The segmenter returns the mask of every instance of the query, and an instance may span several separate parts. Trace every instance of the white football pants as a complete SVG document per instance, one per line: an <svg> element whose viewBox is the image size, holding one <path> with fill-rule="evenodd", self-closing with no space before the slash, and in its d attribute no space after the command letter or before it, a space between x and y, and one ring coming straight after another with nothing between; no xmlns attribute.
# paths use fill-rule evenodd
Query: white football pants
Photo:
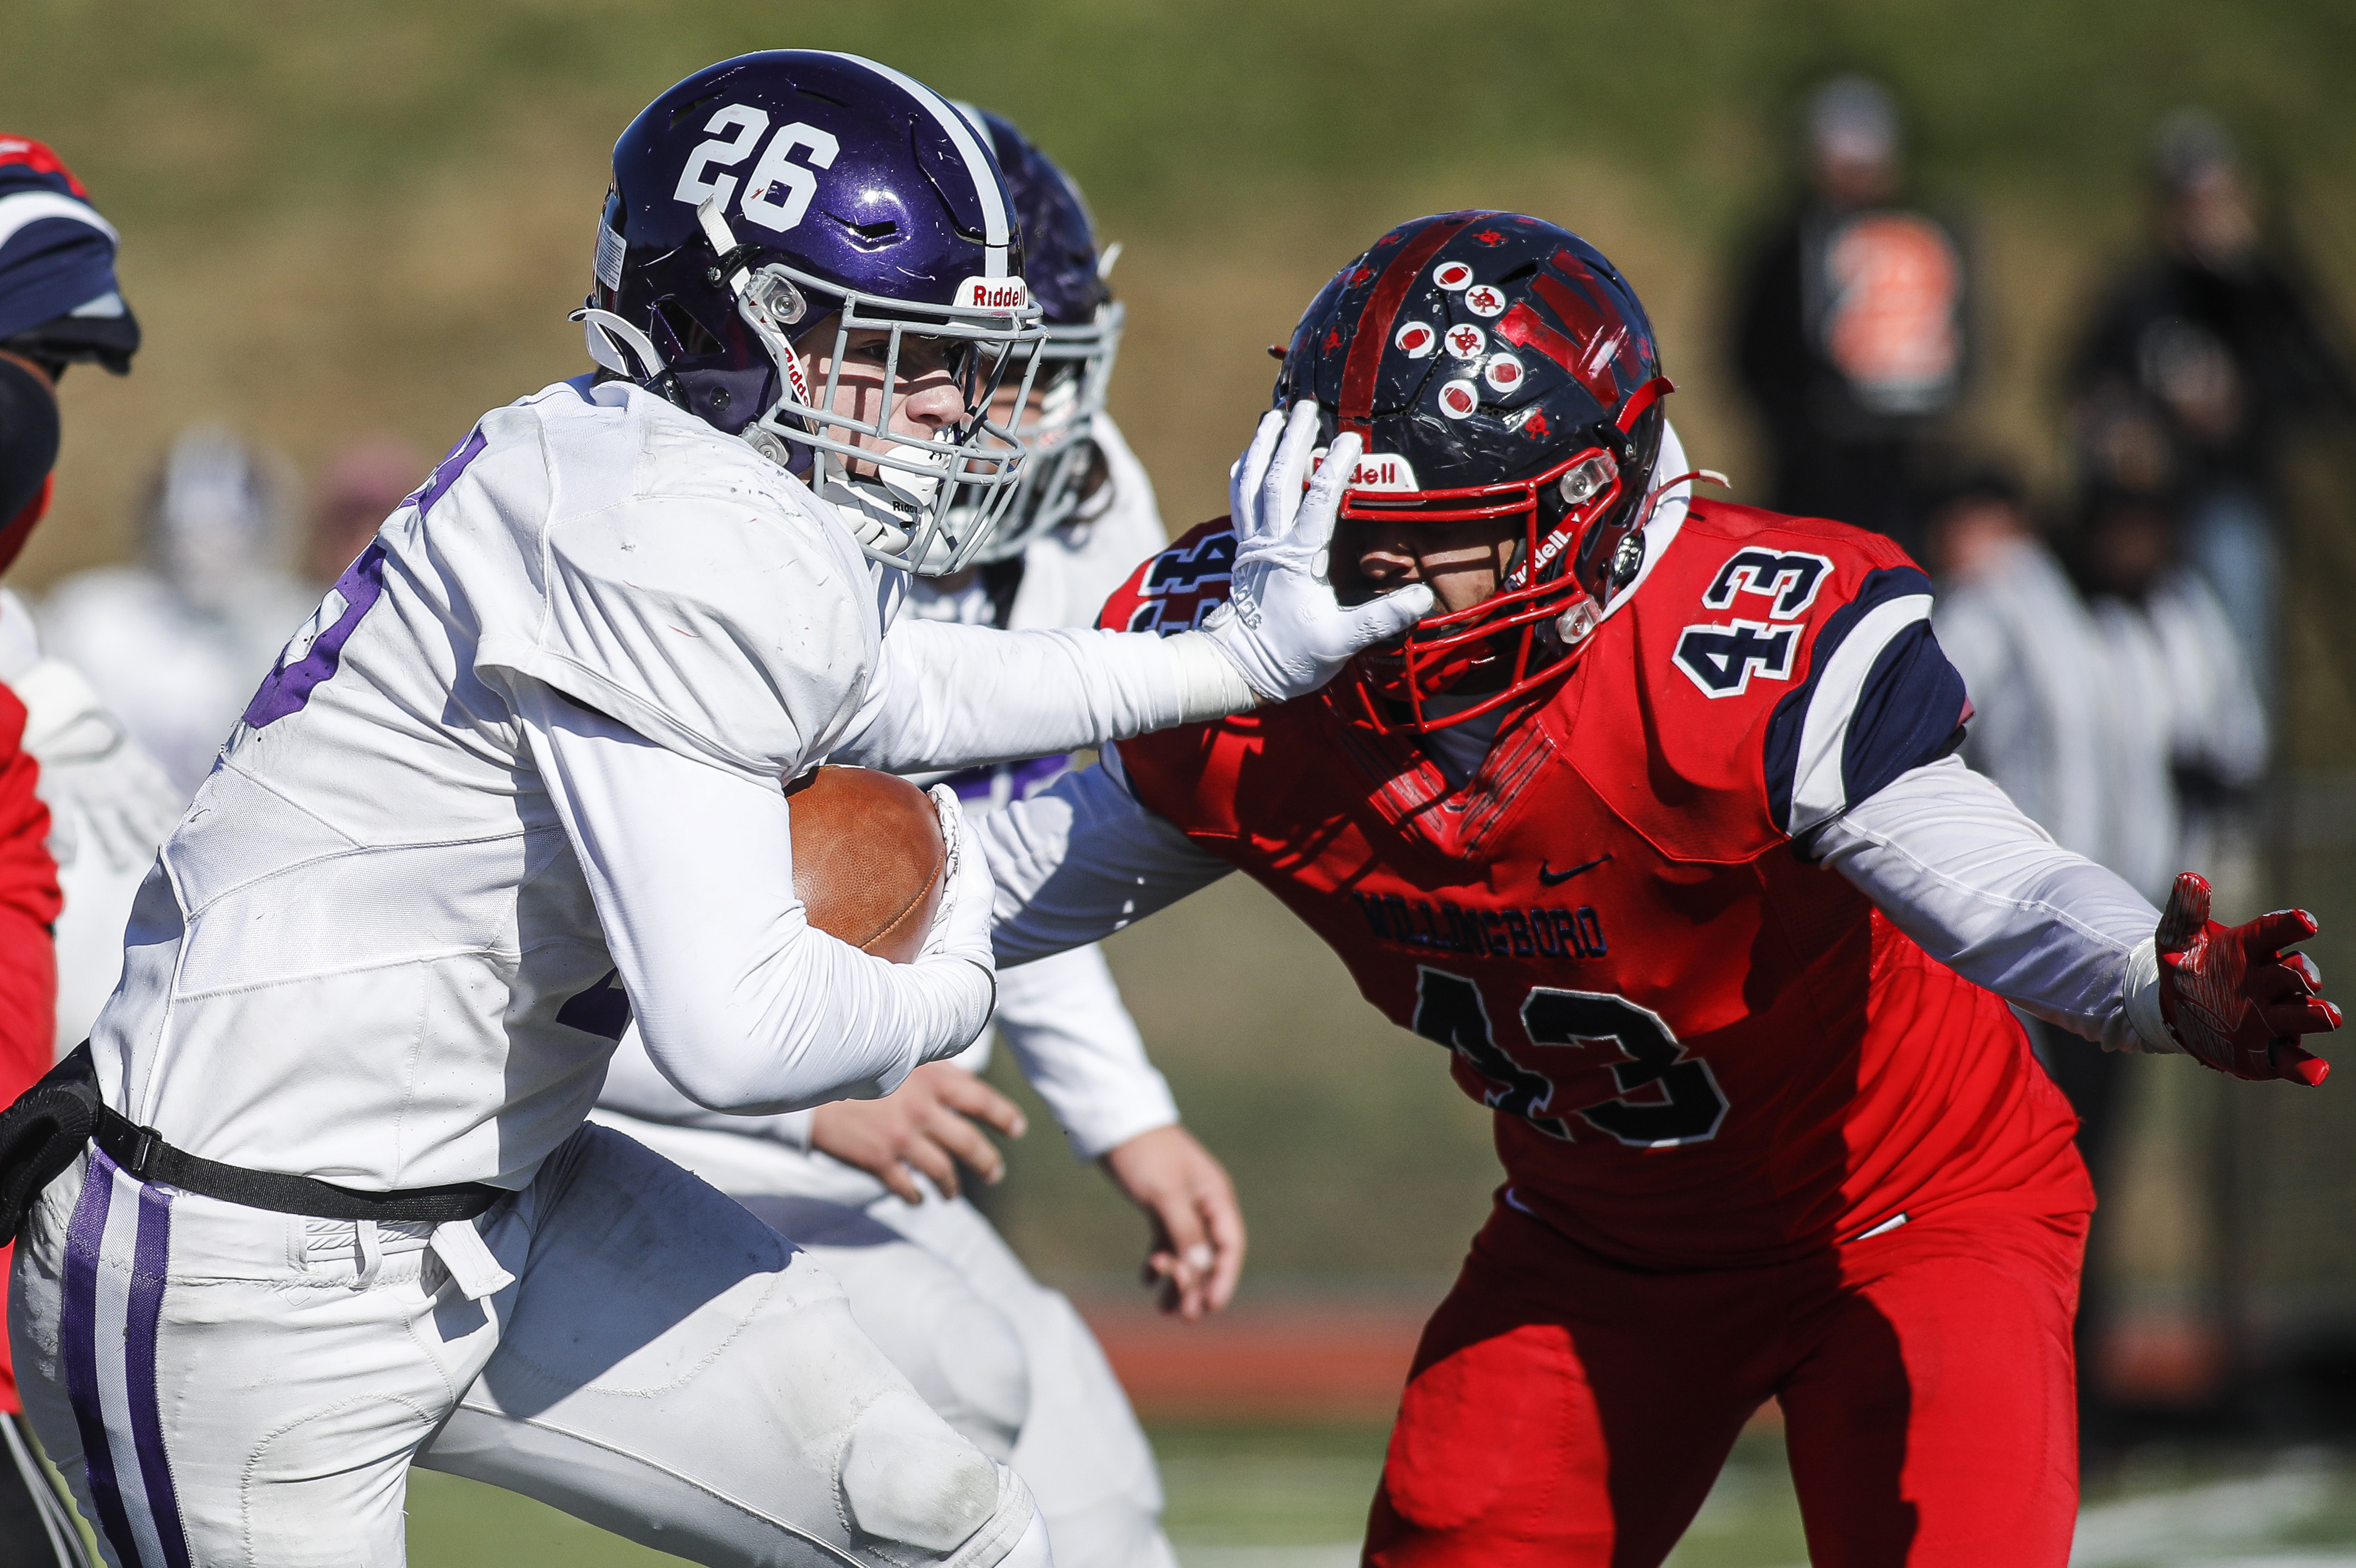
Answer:
<svg viewBox="0 0 2356 1568"><path fill-rule="evenodd" d="M615 1131L588 1125L552 1154L531 1185L455 1237L422 1226L331 1221L271 1214L137 1181L95 1148L44 1193L18 1245L9 1317L27 1413L121 1568L402 1565L407 1468L413 1462L527 1493L636 1541L702 1563L1047 1568L1044 1529L1021 1480L951 1431L853 1324L841 1289L814 1261L702 1182Z"/></svg>
<svg viewBox="0 0 2356 1568"><path fill-rule="evenodd" d="M1151 1448L1094 1336L1062 1293L1040 1285L979 1211L962 1199L909 1206L874 1179L821 1154L804 1153L764 1137L654 1124L602 1110L594 1114L709 1180L816 1258L846 1289L856 1323L949 1424L995 1457L1007 1458L1038 1501L1059 1562L1080 1568L1175 1568L1175 1558L1160 1525L1163 1497Z"/></svg>

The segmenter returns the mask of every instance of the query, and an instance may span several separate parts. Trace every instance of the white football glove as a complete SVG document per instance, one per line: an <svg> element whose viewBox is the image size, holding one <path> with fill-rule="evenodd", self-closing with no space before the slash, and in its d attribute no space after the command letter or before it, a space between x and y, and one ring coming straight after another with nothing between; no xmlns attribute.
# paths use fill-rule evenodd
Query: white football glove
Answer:
<svg viewBox="0 0 2356 1568"><path fill-rule="evenodd" d="M132 738L77 669L57 659L43 657L8 683L28 711L23 744L40 766L37 792L52 812L50 851L60 869L73 865L81 846L78 825L87 825L90 838L111 869L120 872L147 864L187 805L156 762Z"/></svg>
<svg viewBox="0 0 2356 1568"><path fill-rule="evenodd" d="M929 789L938 816L947 856L943 875L943 894L919 961L944 958L964 959L980 967L995 989L995 967L991 929L995 886L980 847L966 842L961 805L953 788L939 783Z"/></svg>
<svg viewBox="0 0 2356 1568"><path fill-rule="evenodd" d="M1206 617L1199 629L1236 665L1252 688L1269 702L1280 702L1317 690L1361 650L1399 637L1433 606L1433 592L1424 584L1411 584L1360 605L1342 606L1329 583L1330 546L1344 490L1363 446L1355 432L1336 437L1304 494L1317 437L1318 405L1304 399L1286 415L1271 410L1261 421L1249 446L1231 472L1231 514L1237 539L1230 600Z"/></svg>

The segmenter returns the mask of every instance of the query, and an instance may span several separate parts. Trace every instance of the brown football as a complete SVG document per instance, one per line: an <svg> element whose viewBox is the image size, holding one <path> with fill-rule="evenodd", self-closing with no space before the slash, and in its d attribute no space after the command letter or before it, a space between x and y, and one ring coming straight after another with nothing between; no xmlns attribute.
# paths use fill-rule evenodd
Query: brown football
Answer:
<svg viewBox="0 0 2356 1568"><path fill-rule="evenodd" d="M829 765L787 784L795 888L814 926L870 954L900 963L912 962L921 950L942 898L946 852L935 805L925 791L894 774L863 768Z"/></svg>

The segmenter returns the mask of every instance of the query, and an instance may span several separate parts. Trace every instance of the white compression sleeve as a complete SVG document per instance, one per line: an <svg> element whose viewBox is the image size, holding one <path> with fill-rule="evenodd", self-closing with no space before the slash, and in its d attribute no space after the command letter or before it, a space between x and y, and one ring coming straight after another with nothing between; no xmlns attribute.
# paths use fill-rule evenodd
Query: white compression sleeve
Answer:
<svg viewBox="0 0 2356 1568"><path fill-rule="evenodd" d="M959 768L1090 748L1163 728L1245 711L1258 700L1234 664L1201 634L1159 635L1079 629L1009 631L903 618L884 637L881 661L858 714L832 759L897 772Z"/></svg>
<svg viewBox="0 0 2356 1568"><path fill-rule="evenodd" d="M1095 942L1215 881L1233 869L1136 801L1120 774L1118 750L1108 748L1098 765L1063 777L1049 790L969 824L986 857L997 890L993 921L993 947L1002 968Z"/></svg>
<svg viewBox="0 0 2356 1568"><path fill-rule="evenodd" d="M787 1111L831 1099L886 1094L917 1064L961 1051L985 1026L992 998L992 977L972 961L947 956L894 965L814 930L793 891L789 808L781 793L667 750L529 681L516 682L526 738L580 862L650 1060L685 1095L710 1108L763 1113Z"/></svg>
<svg viewBox="0 0 2356 1568"><path fill-rule="evenodd" d="M2179 1048L2157 1022L2157 965L2151 955L2158 912L2120 877L2057 845L1995 784L1952 756L1910 771L1818 830L1815 857L1843 874L1927 952L1962 975L2038 1017L2115 1049L2174 1051Z"/></svg>
<svg viewBox="0 0 2356 1568"><path fill-rule="evenodd" d="M1141 1133L1179 1120L1177 1108L1163 1075L1153 1067L1099 947L1090 944L1001 972L996 1022L1027 1080L1046 1102L1081 1159L1095 1158Z"/></svg>

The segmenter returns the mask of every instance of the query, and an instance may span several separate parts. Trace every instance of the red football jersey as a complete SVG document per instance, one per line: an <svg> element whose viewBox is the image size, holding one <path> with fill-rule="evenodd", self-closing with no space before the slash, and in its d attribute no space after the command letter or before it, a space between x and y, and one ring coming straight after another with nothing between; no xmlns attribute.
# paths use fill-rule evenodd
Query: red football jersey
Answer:
<svg viewBox="0 0 2356 1568"><path fill-rule="evenodd" d="M1928 956L1847 880L1801 853L1810 830L1903 772L1951 751L1968 711L1961 681L1930 634L1928 581L1893 543L1846 526L1701 502L1655 540L1647 563L1550 693L1507 720L1476 776L1456 789L1411 738L1378 736L1322 697L1121 742L1119 754L1140 802L1272 891L1341 955L1364 995L1399 1024L1450 1048L1459 1085L1493 1108L1512 1201L1586 1247L1634 1265L1667 1269L1771 1263L1960 1203L1997 1203L2048 1213L2088 1208L2094 1198L2072 1144L2074 1120L2004 1003ZM1233 538L1224 520L1197 528L1141 567L1108 604L1102 624L1124 629L1184 630L1224 599Z"/></svg>
<svg viewBox="0 0 2356 1568"><path fill-rule="evenodd" d="M62 907L57 869L47 846L51 825L48 810L36 793L38 764L20 747L27 712L14 692L0 685L0 1110L50 1069L54 1060L56 973L52 929ZM0 1414L20 1410L5 1336L0 1334ZM0 1279L11 1263L13 1247L0 1247Z"/></svg>

